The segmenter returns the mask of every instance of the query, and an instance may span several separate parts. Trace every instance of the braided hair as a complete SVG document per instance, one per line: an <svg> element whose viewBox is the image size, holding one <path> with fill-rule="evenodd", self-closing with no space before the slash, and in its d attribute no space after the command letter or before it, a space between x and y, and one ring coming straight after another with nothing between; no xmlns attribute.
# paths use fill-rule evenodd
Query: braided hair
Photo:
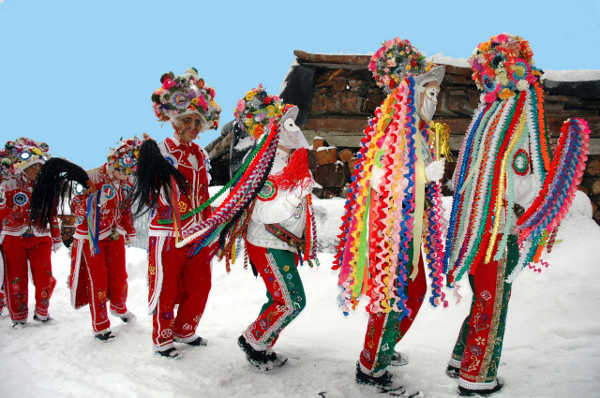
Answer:
<svg viewBox="0 0 600 398"><path fill-rule="evenodd" d="M34 223L43 227L48 224L51 218L56 216L58 207L63 207L65 198L71 199L73 192L74 182L78 183L85 187L88 185L89 177L85 170L79 166L62 158L51 158L42 166L39 174L34 184L31 201L31 218Z"/></svg>
<svg viewBox="0 0 600 398"><path fill-rule="evenodd" d="M168 195L172 190L171 181L172 177L183 193L187 195L188 189L188 183L185 177L167 160L163 156L156 142L151 139L147 139L141 146L135 174L136 176L135 183L131 195L131 202L135 208L134 215L138 217L144 214L151 208L157 207L158 199L160 195L161 189Z"/></svg>

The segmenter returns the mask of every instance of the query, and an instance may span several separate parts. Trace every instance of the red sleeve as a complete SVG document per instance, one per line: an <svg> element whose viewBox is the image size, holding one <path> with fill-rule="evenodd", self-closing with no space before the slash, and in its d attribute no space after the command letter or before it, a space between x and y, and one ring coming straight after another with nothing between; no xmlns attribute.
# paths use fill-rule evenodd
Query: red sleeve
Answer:
<svg viewBox="0 0 600 398"><path fill-rule="evenodd" d="M123 212L120 219L120 226L125 230L127 235L127 239L131 239L135 238L136 234L136 232L133 221L133 217L132 213L131 208L126 208Z"/></svg>
<svg viewBox="0 0 600 398"><path fill-rule="evenodd" d="M50 232L52 239L54 243L58 243L62 241L61 237L61 233L59 225L58 218L53 216L50 220Z"/></svg>
<svg viewBox="0 0 600 398"><path fill-rule="evenodd" d="M82 194L80 195L75 195L71 201L71 213L77 217L85 217L86 213L87 199L88 195Z"/></svg>

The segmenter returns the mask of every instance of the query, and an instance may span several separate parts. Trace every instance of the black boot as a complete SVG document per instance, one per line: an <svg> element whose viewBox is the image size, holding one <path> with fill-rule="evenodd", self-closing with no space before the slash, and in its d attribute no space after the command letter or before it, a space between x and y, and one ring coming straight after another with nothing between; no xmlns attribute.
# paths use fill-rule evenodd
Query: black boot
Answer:
<svg viewBox="0 0 600 398"><path fill-rule="evenodd" d="M404 387L395 380L394 380L393 376L389 371L385 371L381 376L376 377L363 372L358 361L356 367L356 380L357 384L372 386L376 388L379 393L390 393L390 395L396 395L401 396L406 391Z"/></svg>
<svg viewBox="0 0 600 398"><path fill-rule="evenodd" d="M451 365L448 365L445 372L446 372L447 376L454 379L458 378L460 374L460 369Z"/></svg>
<svg viewBox="0 0 600 398"><path fill-rule="evenodd" d="M157 354L163 357L171 359L177 359L181 357L179 352L176 348L172 347L168 348L168 349L160 351L156 351L156 355Z"/></svg>
<svg viewBox="0 0 600 398"><path fill-rule="evenodd" d="M404 355L397 351L393 352L390 364L392 366L404 366L408 364L409 363L408 358Z"/></svg>
<svg viewBox="0 0 600 398"><path fill-rule="evenodd" d="M25 327L26 323L26 321L22 320L16 320L18 321L13 321L11 327L15 329L19 329Z"/></svg>
<svg viewBox="0 0 600 398"><path fill-rule="evenodd" d="M488 396L496 392L500 391L503 387L504 383L499 379L497 377L496 381L497 383L495 387L491 389L483 390L473 390L458 386L458 392L460 396Z"/></svg>
<svg viewBox="0 0 600 398"><path fill-rule="evenodd" d="M174 341L192 346L207 346L207 340L199 336L195 336L197 337L192 340L188 341L183 341L175 336Z"/></svg>
<svg viewBox="0 0 600 398"><path fill-rule="evenodd" d="M100 341L105 343L113 341L116 337L111 331L105 331L107 332L96 333L94 337Z"/></svg>
<svg viewBox="0 0 600 398"><path fill-rule="evenodd" d="M34 320L45 324L53 320L54 319L49 316L48 316L45 318L40 318L36 312L33 317Z"/></svg>
<svg viewBox="0 0 600 398"><path fill-rule="evenodd" d="M238 345L244 352L249 363L258 369L264 371L269 371L275 368L283 366L287 362L287 358L285 356L279 355L274 352L265 350L255 350L247 341L242 334L238 339Z"/></svg>

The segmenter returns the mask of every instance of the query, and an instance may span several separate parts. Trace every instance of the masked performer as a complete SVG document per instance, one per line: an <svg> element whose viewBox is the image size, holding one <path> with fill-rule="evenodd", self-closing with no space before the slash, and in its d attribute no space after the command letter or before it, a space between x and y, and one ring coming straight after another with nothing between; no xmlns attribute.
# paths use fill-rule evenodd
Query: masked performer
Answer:
<svg viewBox="0 0 600 398"><path fill-rule="evenodd" d="M30 216L30 210L32 191L41 167L48 157L48 145L25 138L20 138L14 142L10 140L5 147L15 171L14 175L7 177L0 186L0 219L3 223L0 239L4 262L4 283L6 291L7 305L14 327L25 325L28 315L28 262L35 287L36 305L34 319L45 323L50 319L48 314L49 302L56 283L52 275L51 258L51 251L61 247L60 230L56 217L50 218L43 226L33 222Z"/></svg>
<svg viewBox="0 0 600 398"><path fill-rule="evenodd" d="M488 395L502 389L502 383L497 377L512 281L518 271L527 265L534 268L544 247L552 241L559 223L566 213L580 181L587 153L589 130L583 119L570 119L565 123L553 158L550 153L544 116L543 91L539 83L541 72L533 67L532 52L528 42L517 36L500 34L478 45L469 61L473 70L473 79L482 92L480 104L466 133L453 178L455 191L444 261L448 271L448 283L453 285L467 272L473 295L471 309L462 326L447 371L450 377L459 377L459 395Z"/></svg>
<svg viewBox="0 0 600 398"><path fill-rule="evenodd" d="M397 38L386 42L374 55L369 66L378 84L389 94L367 126L358 157L359 162L353 173L334 266L340 269L339 281L341 306L345 313L355 308L361 295L366 294L371 299L368 306L369 318L364 345L356 369L356 383L377 387L378 391L401 393L404 389L386 369L390 364L398 364L401 360L393 347L409 329L419 310L427 289L424 260L428 262L432 278L432 304L437 304L441 297L441 279L440 186L438 182L443 176L444 160L436 158L431 151L428 125L435 112L439 90L445 71L443 67L427 67L423 56L408 41ZM426 254L426 260L421 255L422 243Z"/></svg>
<svg viewBox="0 0 600 398"><path fill-rule="evenodd" d="M246 216L232 228L240 233L229 235L224 253L229 253L237 236L244 236L247 255L255 273L259 273L267 289L267 301L263 306L258 317L239 338L238 342L250 363L261 370L268 371L286 363L287 358L271 350L283 329L295 319L305 306L306 302L303 286L297 267L299 260L310 262L316 258L316 230L311 205L311 195L313 180L308 167L308 145L301 131L295 122L298 112L298 107L283 104L277 96L271 96L260 86L248 92L238 103L235 113L236 123L233 129L245 131L254 140L260 140L273 133L278 133L277 146L268 177L255 200L250 203Z"/></svg>
<svg viewBox="0 0 600 398"><path fill-rule="evenodd" d="M167 358L176 358L180 355L173 343L180 342L195 346L206 345L206 340L196 335L196 329L205 307L211 286L211 270L210 261L214 253L215 245L204 247L197 253L185 245L177 246L199 223L211 215L211 207L198 208L208 200L209 171L210 165L207 153L193 141L201 132L218 127L220 107L214 100L214 89L206 86L195 69L191 68L181 75L176 76L171 72L163 75L161 79L162 86L152 94L152 100L155 113L160 121L169 121L174 129L173 137L165 139L159 146L152 140L145 141L141 148L133 199L138 203L136 213L143 213L145 208L152 209L149 231L149 260L148 267L149 289L149 310L153 319L152 339L155 352ZM175 314L175 304L180 304Z"/></svg>

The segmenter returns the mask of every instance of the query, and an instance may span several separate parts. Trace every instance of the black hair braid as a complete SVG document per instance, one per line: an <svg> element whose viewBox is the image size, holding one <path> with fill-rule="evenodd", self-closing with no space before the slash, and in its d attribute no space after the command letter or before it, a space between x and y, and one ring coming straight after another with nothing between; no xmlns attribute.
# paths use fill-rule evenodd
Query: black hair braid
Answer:
<svg viewBox="0 0 600 398"><path fill-rule="evenodd" d="M171 176L173 176L177 184L186 195L188 191L188 183L185 177L167 160L163 156L156 142L152 139L148 139L141 145L137 162L137 166L135 183L131 193L130 202L135 208L134 216L138 217L146 213L149 209L157 206L159 196L162 188L168 196L171 191Z"/></svg>
<svg viewBox="0 0 600 398"><path fill-rule="evenodd" d="M74 181L86 187L89 180L89 176L84 169L77 165L64 159L58 158L51 158L41 167L40 172L34 184L31 201L31 218L33 222L43 227L47 225L52 217L56 217L58 207L62 207L66 198L70 199L73 194L73 183Z"/></svg>

